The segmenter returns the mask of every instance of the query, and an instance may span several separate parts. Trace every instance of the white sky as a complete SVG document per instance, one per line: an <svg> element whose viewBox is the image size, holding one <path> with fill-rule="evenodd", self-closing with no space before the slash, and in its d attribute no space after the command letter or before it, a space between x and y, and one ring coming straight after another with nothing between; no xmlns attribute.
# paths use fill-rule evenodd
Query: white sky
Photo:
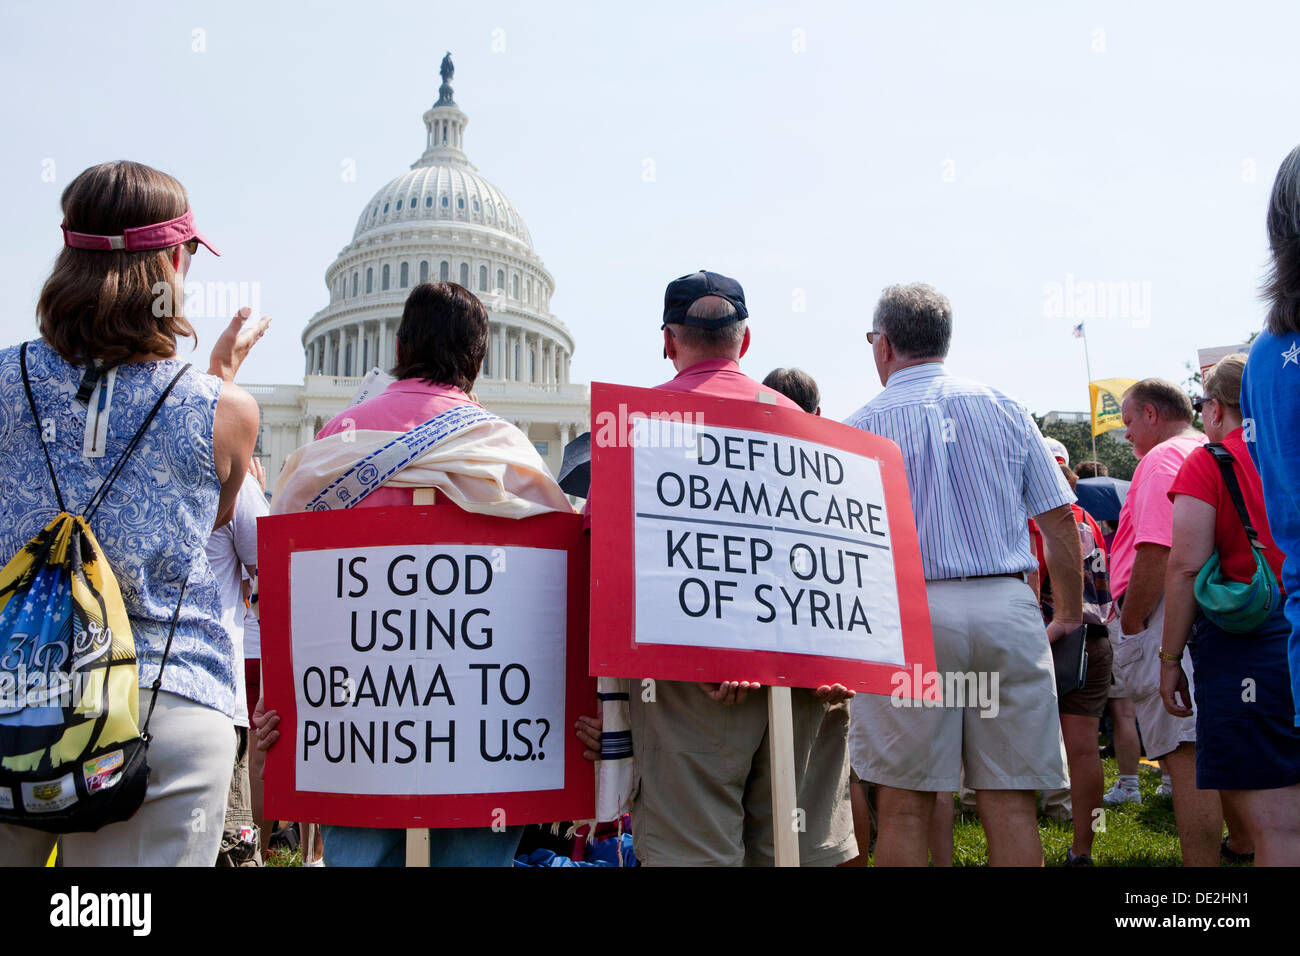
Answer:
<svg viewBox="0 0 1300 956"><path fill-rule="evenodd" d="M371 195L419 157L443 51L453 51L456 99L470 117L465 146L472 162L516 203L557 286L551 307L577 337L572 378L651 386L670 377L658 330L665 282L701 267L730 274L745 284L755 344L741 367L759 379L775 365L802 366L822 385L824 414L842 418L880 389L864 336L879 289L893 282L930 281L951 298L956 319L950 369L1007 390L1038 412L1086 408L1086 375L1074 318L1050 314L1048 283L1130 283L1149 316L1100 315L1087 322L1094 377L1162 375L1181 382L1197 348L1241 341L1263 321L1257 292L1267 257L1263 218L1275 168L1298 139L1295 58L1300 9L1288 3L930 3L423 3L7 3L0 17L3 148L0 167L10 210L0 244L0 280L7 291L0 345L33 336L35 299L59 248L59 192L81 168L129 157L173 173L187 186L201 228L225 254L217 260L200 251L191 279L255 283L274 325L239 377L257 383L302 381L301 328L328 301L323 276ZM225 318L197 320L202 361ZM355 160L356 182L342 181L343 161Z"/></svg>

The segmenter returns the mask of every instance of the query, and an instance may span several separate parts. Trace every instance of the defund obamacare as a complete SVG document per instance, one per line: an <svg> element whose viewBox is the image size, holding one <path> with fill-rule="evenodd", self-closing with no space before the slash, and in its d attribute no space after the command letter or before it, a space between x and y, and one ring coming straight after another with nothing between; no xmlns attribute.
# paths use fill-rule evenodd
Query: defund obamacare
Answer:
<svg viewBox="0 0 1300 956"><path fill-rule="evenodd" d="M687 507L692 510L754 516L778 520L784 518L887 538L883 505L863 501L842 492L812 488L796 490L738 476L718 478L700 474L683 474L667 469L656 478L655 489L659 502L669 508ZM765 438L713 435L702 431L696 435L696 464L706 467L718 467L755 475L763 461L770 461L775 472L782 477L815 480L826 486L843 486L845 471L842 461L831 452Z"/></svg>

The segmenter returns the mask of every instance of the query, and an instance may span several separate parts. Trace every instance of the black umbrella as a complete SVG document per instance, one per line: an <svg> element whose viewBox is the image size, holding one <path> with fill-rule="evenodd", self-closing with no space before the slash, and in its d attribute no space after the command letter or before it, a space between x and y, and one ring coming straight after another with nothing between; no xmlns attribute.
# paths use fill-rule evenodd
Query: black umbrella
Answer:
<svg viewBox="0 0 1300 956"><path fill-rule="evenodd" d="M558 479L561 489L568 494L584 498L588 497L590 485L591 435L589 431L574 439L565 446Z"/></svg>
<svg viewBox="0 0 1300 956"><path fill-rule="evenodd" d="M1079 479L1075 489L1078 504L1097 521L1117 521L1131 482L1106 476Z"/></svg>

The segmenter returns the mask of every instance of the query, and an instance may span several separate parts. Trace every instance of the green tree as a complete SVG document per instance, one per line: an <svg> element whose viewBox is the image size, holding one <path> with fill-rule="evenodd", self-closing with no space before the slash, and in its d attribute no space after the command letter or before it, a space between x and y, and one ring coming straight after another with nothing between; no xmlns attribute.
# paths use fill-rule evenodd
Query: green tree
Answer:
<svg viewBox="0 0 1300 956"><path fill-rule="evenodd" d="M1066 447L1072 464L1093 459L1090 423L1073 423L1059 421L1046 425L1043 417L1034 415L1035 422L1044 436L1057 439ZM1114 430L1096 436L1096 458L1107 466L1110 477L1131 480L1137 461L1128 442L1122 439L1122 430Z"/></svg>

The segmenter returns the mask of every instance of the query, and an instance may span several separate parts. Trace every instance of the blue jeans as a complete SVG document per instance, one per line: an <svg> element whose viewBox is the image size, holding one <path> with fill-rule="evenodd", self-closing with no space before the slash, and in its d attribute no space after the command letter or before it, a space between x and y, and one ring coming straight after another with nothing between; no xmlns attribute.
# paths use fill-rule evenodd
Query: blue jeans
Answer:
<svg viewBox="0 0 1300 956"><path fill-rule="evenodd" d="M524 826L514 826L499 832L487 827L430 829L430 866L464 866L505 867L511 866L523 832ZM406 859L406 831L402 829L389 829L323 825L322 832L326 867L403 867Z"/></svg>

